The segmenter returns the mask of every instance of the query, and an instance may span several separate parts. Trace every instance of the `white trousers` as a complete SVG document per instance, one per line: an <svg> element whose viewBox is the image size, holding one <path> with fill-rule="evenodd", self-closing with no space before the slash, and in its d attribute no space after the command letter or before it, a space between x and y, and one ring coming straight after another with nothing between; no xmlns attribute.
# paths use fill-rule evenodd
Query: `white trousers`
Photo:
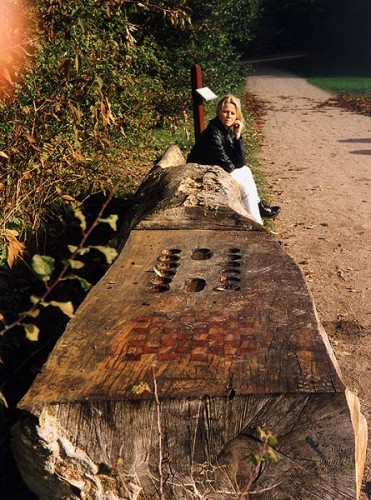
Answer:
<svg viewBox="0 0 371 500"><path fill-rule="evenodd" d="M249 167L243 165L243 167L235 169L230 175L238 184L240 188L242 202L245 208L250 215L259 223L263 225L263 221L260 215L258 204L259 204L260 200L252 173Z"/></svg>

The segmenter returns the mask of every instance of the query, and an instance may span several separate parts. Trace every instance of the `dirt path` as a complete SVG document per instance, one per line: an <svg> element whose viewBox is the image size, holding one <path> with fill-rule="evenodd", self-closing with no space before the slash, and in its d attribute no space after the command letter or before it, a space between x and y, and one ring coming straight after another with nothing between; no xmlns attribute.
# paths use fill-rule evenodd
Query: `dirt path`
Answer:
<svg viewBox="0 0 371 500"><path fill-rule="evenodd" d="M358 392L363 413L367 420L371 437L371 298L370 294L371 274L371 205L370 201L371 169L371 118L333 107L323 106L331 94L312 86L301 78L267 67L258 67L247 83L247 89L267 104L263 133L263 170L271 190L273 202L281 205L282 211L276 223L277 238L303 270L321 320L331 340L347 386ZM364 481L362 499L371 498L371 442L370 439Z"/></svg>

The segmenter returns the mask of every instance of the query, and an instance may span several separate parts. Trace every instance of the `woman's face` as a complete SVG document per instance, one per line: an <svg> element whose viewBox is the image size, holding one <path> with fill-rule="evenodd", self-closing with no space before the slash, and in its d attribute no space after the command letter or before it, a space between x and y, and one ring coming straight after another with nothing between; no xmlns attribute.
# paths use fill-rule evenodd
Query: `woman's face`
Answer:
<svg viewBox="0 0 371 500"><path fill-rule="evenodd" d="M224 104L218 113L218 117L221 123L227 128L231 127L234 123L236 120L236 108L234 104L230 103L224 103Z"/></svg>

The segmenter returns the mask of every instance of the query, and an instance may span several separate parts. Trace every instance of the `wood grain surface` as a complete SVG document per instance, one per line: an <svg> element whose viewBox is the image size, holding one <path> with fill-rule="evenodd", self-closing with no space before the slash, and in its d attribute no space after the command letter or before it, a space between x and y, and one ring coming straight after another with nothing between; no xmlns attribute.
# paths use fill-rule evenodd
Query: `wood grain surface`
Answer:
<svg viewBox="0 0 371 500"><path fill-rule="evenodd" d="M239 499L252 475L251 453L259 453L262 445L258 428L272 431L279 441L274 450L278 463L263 462L252 486L262 499L346 500L358 498L364 460L367 431L357 397L346 390L336 360L300 270L271 233L250 218L238 201L238 190L226 172L195 165L180 165L179 155L173 168L169 155L166 165L155 167L138 192L117 260L80 306L31 388L19 405L25 416L14 429L14 452L23 477L40 498L155 498L184 499Z"/></svg>

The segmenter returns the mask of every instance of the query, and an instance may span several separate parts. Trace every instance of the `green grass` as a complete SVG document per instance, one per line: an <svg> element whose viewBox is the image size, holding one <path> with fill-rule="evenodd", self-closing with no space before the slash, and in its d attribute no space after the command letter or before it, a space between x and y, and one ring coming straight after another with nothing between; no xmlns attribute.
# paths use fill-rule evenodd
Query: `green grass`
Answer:
<svg viewBox="0 0 371 500"><path fill-rule="evenodd" d="M355 96L371 97L371 76L333 76L320 75L307 78L310 83L318 87L328 90L337 94L349 94Z"/></svg>
<svg viewBox="0 0 371 500"><path fill-rule="evenodd" d="M311 84L337 94L348 94L354 96L371 97L371 69L369 65L353 64L349 62L325 60L306 57L301 59L281 61L274 64L280 69L290 71L303 77L308 80Z"/></svg>

